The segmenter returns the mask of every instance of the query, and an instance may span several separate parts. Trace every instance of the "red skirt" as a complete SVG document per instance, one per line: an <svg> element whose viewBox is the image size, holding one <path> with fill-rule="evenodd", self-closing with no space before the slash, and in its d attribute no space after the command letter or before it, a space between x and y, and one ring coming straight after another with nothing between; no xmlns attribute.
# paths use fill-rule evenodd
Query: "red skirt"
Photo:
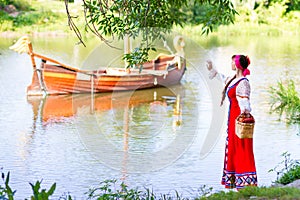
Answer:
<svg viewBox="0 0 300 200"><path fill-rule="evenodd" d="M254 157L253 148L253 139L251 138L240 139L235 133L235 120L240 113L240 109L236 97L236 86L238 83L227 90L229 91L227 93L230 102L227 125L228 125L226 142L225 149L225 153L223 173L222 179L221 183L227 188L235 188L240 189L246 186L257 186L257 177Z"/></svg>

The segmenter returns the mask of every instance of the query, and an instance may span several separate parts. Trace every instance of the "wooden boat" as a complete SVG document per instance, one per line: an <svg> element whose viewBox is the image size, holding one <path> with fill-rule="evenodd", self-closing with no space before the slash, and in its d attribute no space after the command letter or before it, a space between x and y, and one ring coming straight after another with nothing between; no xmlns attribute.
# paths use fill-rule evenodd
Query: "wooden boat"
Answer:
<svg viewBox="0 0 300 200"><path fill-rule="evenodd" d="M141 89L158 87L178 84L185 72L186 67L184 58L184 42L182 37L180 36L175 37L173 42L177 53L171 55L159 54L156 59L143 64L143 69L109 68L100 68L96 70L83 70L68 66L53 59L33 52L32 45L28 37L23 35L13 46L9 47L19 53L28 53L31 58L33 69L32 83L27 88L27 95L40 95L47 94L51 95L56 94L83 93L96 93L118 91L136 90ZM41 63L40 68L36 66L35 58L41 58Z"/></svg>

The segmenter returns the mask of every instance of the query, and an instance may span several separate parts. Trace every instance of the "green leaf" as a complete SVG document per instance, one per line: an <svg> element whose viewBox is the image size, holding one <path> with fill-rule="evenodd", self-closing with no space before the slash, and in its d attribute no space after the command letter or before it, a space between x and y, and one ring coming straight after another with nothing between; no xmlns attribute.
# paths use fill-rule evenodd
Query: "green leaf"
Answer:
<svg viewBox="0 0 300 200"><path fill-rule="evenodd" d="M51 196L54 192L56 188L56 183L54 183L51 187L48 192L48 195Z"/></svg>
<svg viewBox="0 0 300 200"><path fill-rule="evenodd" d="M10 177L10 172L8 172L7 175L5 182L5 185L8 185Z"/></svg>

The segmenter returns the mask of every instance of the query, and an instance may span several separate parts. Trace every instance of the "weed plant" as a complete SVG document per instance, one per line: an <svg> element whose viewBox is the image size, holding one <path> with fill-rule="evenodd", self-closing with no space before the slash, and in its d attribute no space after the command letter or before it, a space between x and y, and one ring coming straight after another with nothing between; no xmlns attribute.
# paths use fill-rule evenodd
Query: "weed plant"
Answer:
<svg viewBox="0 0 300 200"><path fill-rule="evenodd" d="M299 179L300 179L300 162L299 160L291 159L291 154L287 152L285 152L280 155L283 157L283 160L279 163L272 169L268 171L271 172L276 172L277 176L275 183L283 184L284 185L291 183L296 180Z"/></svg>

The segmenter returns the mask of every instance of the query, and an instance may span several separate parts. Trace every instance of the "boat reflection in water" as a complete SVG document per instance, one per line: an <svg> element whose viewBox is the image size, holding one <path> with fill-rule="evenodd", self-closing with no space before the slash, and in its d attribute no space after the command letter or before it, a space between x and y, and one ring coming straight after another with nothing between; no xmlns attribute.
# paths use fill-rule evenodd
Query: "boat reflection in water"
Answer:
<svg viewBox="0 0 300 200"><path fill-rule="evenodd" d="M32 106L34 115L34 119L40 118L44 126L45 125L55 123L64 122L79 115L81 116L85 114L90 115L105 114L114 111L125 111L129 109L133 112L139 112L139 107L144 110L147 106L148 111L142 111L144 112L148 112L149 118L143 120L148 120L154 117L155 113L161 112L167 109L173 109L174 125L178 126L182 123L180 122L181 106L180 99L183 95L184 90L180 84L176 86L168 87L169 88L163 87L152 89L130 91L109 93L83 94L57 95L50 95L42 97L40 96L28 96L27 99ZM131 113L132 116L135 113Z"/></svg>
<svg viewBox="0 0 300 200"><path fill-rule="evenodd" d="M176 160L183 153L193 140L196 128L193 127L189 130L184 130L185 123L183 123L182 110L185 88L181 85L176 85L167 88L163 87L151 89L120 92L92 94L94 95L82 94L47 96L43 98L33 97L28 98L28 102L32 104L34 115L35 124L40 123L49 130L54 124L61 123L63 129L63 123L67 122L73 126L78 133L82 142L86 148L95 158L111 168L121 171L124 176L130 172L143 172L156 170L165 166ZM195 118L188 114L187 117L190 124L196 126Z"/></svg>

